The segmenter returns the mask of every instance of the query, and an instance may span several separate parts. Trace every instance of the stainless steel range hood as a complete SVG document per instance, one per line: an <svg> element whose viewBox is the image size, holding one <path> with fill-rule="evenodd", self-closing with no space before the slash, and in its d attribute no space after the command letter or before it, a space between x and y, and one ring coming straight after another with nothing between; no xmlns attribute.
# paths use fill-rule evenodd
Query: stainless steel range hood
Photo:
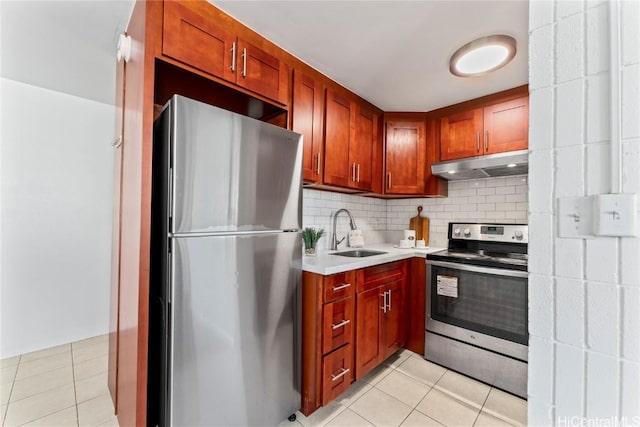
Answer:
<svg viewBox="0 0 640 427"><path fill-rule="evenodd" d="M471 179L517 175L528 174L528 150L515 151L495 154L435 163L431 165L432 173L448 180L456 180Z"/></svg>

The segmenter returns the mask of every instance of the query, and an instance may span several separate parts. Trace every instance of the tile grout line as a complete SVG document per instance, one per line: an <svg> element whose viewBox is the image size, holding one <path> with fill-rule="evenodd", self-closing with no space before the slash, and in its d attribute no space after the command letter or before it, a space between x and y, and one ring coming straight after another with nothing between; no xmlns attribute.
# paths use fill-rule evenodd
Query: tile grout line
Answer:
<svg viewBox="0 0 640 427"><path fill-rule="evenodd" d="M79 426L79 415L77 397L76 383L75 376L75 371L73 353L73 343L70 344L71 350L71 362L72 376L74 392L74 404L76 415L76 425Z"/></svg>
<svg viewBox="0 0 640 427"><path fill-rule="evenodd" d="M16 371L14 374L11 384L11 390L10 390L8 399L4 415L1 421L1 426L4 426L5 424L6 417L9 411L9 406L11 402L11 397L15 383L15 382L22 357L22 355L19 355L18 363L16 365Z"/></svg>
<svg viewBox="0 0 640 427"><path fill-rule="evenodd" d="M486 396L474 421L472 425L476 426L475 425L476 423L481 414L482 414L484 406L485 406L489 396L490 395L492 390L493 390L493 387L490 387L489 391Z"/></svg>

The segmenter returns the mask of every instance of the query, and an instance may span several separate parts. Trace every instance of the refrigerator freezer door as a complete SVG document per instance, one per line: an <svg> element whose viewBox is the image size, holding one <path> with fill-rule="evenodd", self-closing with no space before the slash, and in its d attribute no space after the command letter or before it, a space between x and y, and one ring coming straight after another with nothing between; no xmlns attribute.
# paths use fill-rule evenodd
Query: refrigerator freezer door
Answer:
<svg viewBox="0 0 640 427"><path fill-rule="evenodd" d="M224 236L174 239L174 250L172 262L172 287L170 339L171 359L170 417L172 426L224 426L277 425L301 407L298 380L298 340L294 325L295 312L299 309L296 293L301 281L301 250L299 233L280 233L254 236Z"/></svg>
<svg viewBox="0 0 640 427"><path fill-rule="evenodd" d="M173 96L172 108L173 131L171 137L173 160L172 232L216 232L295 229L301 228L301 188L302 136L290 131L180 96Z"/></svg>

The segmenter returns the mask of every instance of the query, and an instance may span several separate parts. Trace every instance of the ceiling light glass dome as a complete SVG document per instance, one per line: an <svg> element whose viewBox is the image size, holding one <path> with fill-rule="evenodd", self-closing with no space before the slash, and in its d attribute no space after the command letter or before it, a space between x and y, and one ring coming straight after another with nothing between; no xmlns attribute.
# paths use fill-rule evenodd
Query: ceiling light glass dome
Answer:
<svg viewBox="0 0 640 427"><path fill-rule="evenodd" d="M481 38L468 43L457 50L452 56L450 60L450 70L452 74L462 77L469 77L485 75L489 73L505 66L512 60L516 53L516 41L513 37L505 35L494 35Z"/></svg>

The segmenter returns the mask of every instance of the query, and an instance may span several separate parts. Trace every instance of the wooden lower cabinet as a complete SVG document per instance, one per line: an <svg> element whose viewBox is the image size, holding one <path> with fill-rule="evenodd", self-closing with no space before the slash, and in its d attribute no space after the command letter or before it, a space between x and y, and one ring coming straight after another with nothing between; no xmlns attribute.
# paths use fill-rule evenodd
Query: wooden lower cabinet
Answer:
<svg viewBox="0 0 640 427"><path fill-rule="evenodd" d="M400 261L326 276L308 272L303 272L302 345L302 413L308 415L331 401L350 387L353 381L363 376L404 345L406 333L405 308L405 285L409 261Z"/></svg>
<svg viewBox="0 0 640 427"><path fill-rule="evenodd" d="M355 376L356 380L361 378L404 345L406 324L404 318L405 283L407 274L407 261L400 261L358 270L357 279L356 310L356 325Z"/></svg>

